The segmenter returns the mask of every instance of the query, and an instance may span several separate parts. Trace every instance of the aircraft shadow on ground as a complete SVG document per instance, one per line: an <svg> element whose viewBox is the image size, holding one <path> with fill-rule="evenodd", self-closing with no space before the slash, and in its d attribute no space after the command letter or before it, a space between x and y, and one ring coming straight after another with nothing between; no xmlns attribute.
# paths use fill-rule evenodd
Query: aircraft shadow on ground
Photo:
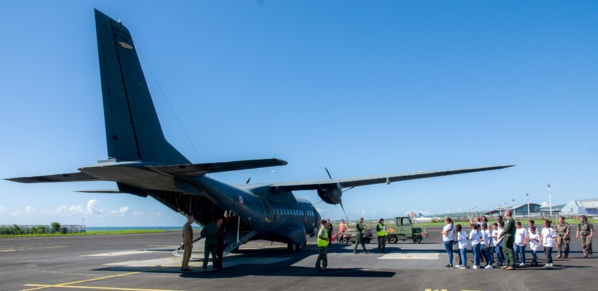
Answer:
<svg viewBox="0 0 598 291"><path fill-rule="evenodd" d="M230 257L225 257L224 262L224 269L219 271L211 271L211 261L209 267L210 271L206 272L201 272L201 266L194 266L194 271L181 273L181 277L194 278L230 278L250 276L312 277L316 276L331 277L343 277L384 278L394 277L395 273L391 271L369 270L364 270L360 268L329 268L324 271L318 271L313 267L293 266L294 264L313 256L313 263L315 266L315 255L318 253L310 248L298 253L290 254L284 249L252 250L239 251L239 255ZM180 267L164 266L146 267L148 266L116 266L94 269L98 271L146 272L151 273L180 273ZM250 260L259 257L266 257L265 260L271 259L276 262L270 263L240 263L227 267L227 261L232 262L236 260L248 259ZM336 253L345 253L341 249L333 251ZM334 266L334 262L329 259L329 266ZM193 262L200 262L203 260L193 260Z"/></svg>

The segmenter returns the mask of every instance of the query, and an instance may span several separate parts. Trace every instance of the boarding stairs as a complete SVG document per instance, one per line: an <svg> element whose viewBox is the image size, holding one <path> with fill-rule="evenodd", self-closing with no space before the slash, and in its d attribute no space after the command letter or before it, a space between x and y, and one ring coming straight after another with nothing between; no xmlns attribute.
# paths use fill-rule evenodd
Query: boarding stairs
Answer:
<svg viewBox="0 0 598 291"><path fill-rule="evenodd" d="M253 230L254 231L247 232L240 236L240 232L237 232L237 238L232 240L228 240L226 241L227 245L224 249L223 254L227 255L244 243L248 241L250 239L257 234L257 231Z"/></svg>

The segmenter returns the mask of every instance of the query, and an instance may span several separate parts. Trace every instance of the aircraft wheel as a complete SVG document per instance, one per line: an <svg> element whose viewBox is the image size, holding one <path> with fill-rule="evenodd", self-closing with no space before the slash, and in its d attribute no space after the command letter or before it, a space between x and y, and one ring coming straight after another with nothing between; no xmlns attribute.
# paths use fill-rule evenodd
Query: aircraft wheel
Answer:
<svg viewBox="0 0 598 291"><path fill-rule="evenodd" d="M413 241L415 244L419 244L422 240L423 239L419 236L415 236L414 238L413 236Z"/></svg>
<svg viewBox="0 0 598 291"><path fill-rule="evenodd" d="M392 244L396 244L398 242L398 238L397 237L393 235L394 236L389 236L388 239L388 243Z"/></svg>
<svg viewBox="0 0 598 291"><path fill-rule="evenodd" d="M287 248L290 253L297 253L301 251L303 246L302 244L288 243L287 244Z"/></svg>

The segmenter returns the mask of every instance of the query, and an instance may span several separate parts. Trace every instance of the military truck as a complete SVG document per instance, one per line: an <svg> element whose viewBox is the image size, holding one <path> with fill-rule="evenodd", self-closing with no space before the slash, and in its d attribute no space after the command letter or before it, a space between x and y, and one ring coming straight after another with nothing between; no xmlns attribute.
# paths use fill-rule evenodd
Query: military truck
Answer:
<svg viewBox="0 0 598 291"><path fill-rule="evenodd" d="M389 243L396 244L400 240L404 241L411 240L415 243L420 243L424 238L428 236L425 228L417 227L413 227L413 220L409 217L396 217L396 227L387 227L388 231L387 242Z"/></svg>

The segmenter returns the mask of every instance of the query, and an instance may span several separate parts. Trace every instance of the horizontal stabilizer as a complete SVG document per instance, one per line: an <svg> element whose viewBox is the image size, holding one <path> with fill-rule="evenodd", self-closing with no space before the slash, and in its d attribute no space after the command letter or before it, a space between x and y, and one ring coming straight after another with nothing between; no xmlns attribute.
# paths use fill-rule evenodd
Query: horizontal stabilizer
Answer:
<svg viewBox="0 0 598 291"><path fill-rule="evenodd" d="M145 166L148 168L159 172L163 172L178 177L189 178L202 176L208 173L232 171L251 169L258 168L287 165L287 161L276 159L261 159L257 160L250 160L226 162L214 163L191 164L164 166Z"/></svg>
<svg viewBox="0 0 598 291"><path fill-rule="evenodd" d="M36 183L59 182L74 182L95 181L99 181L99 179L80 172L75 173L71 173L59 174L40 176L24 177L14 178L5 179L10 181L22 183Z"/></svg>
<svg viewBox="0 0 598 291"><path fill-rule="evenodd" d="M128 194L127 192L123 192L117 189L100 189L96 190L80 190L75 192L88 193L92 193L109 194Z"/></svg>

